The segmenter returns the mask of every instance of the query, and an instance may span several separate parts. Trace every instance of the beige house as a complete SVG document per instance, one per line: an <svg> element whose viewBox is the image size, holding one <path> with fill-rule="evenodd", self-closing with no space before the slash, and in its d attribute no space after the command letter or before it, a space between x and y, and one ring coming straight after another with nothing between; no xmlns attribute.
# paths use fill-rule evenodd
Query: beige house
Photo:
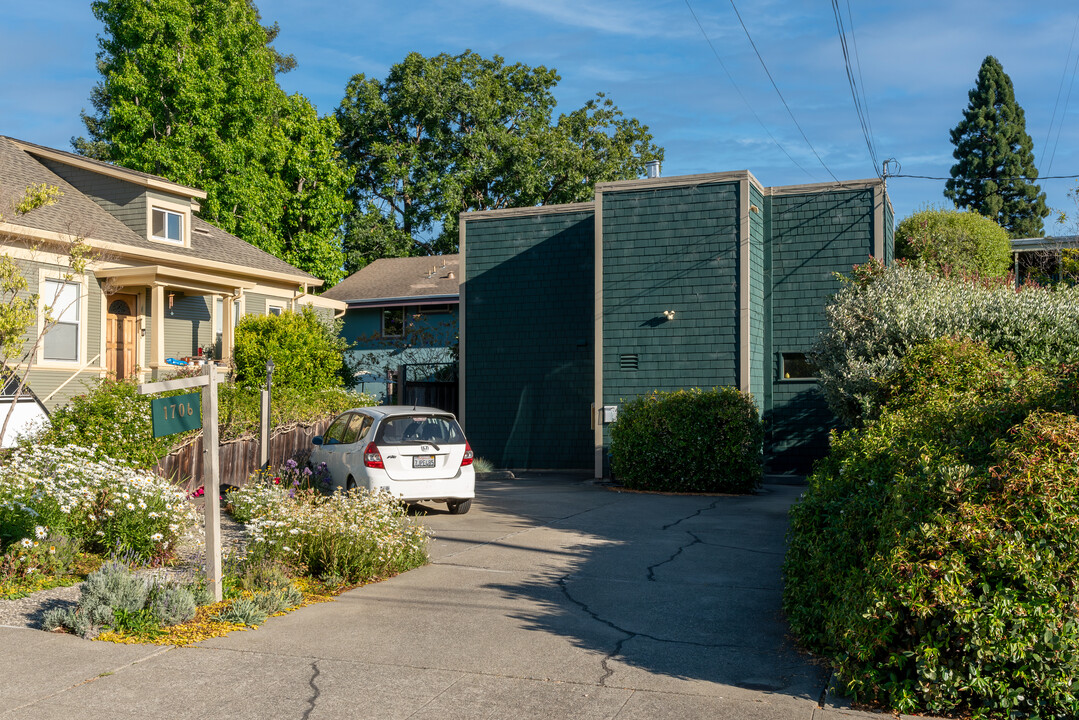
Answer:
<svg viewBox="0 0 1079 720"><path fill-rule="evenodd" d="M49 409L84 391L83 380L105 376L155 378L186 361L212 359L226 366L232 355L234 326L243 315L275 313L310 305L326 314L340 315L347 304L309 294L323 281L198 218L199 202L207 196L202 191L158 177L0 135L0 251L16 258L40 304L57 300L53 316L60 320L43 338L30 374L30 388ZM30 185L56 186L62 194L56 202L19 216L11 210ZM93 249L93 257L85 273L71 276L65 248L80 237ZM39 309L39 328L45 314Z"/></svg>

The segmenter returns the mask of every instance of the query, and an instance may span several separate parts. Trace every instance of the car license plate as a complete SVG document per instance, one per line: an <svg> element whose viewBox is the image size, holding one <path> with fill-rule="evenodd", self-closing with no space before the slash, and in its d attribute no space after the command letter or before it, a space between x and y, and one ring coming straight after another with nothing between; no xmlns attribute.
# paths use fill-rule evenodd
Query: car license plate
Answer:
<svg viewBox="0 0 1079 720"><path fill-rule="evenodd" d="M435 468L435 457L432 455L418 455L413 457L413 468Z"/></svg>

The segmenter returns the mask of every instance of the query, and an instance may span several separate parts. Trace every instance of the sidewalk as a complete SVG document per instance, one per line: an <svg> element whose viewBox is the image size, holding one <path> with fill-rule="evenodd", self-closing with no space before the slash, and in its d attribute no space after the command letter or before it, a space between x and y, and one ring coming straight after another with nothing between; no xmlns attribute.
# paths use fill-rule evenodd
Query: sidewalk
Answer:
<svg viewBox="0 0 1079 720"><path fill-rule="evenodd" d="M820 703L829 674L792 648L780 608L781 568L787 509L802 489L794 484L768 484L760 495L744 497L684 497L619 493L576 478L548 476L482 483L470 514L451 517L436 505L425 521L436 532L430 565L267 622L263 627L185 648L117 645L28 630L0 629L0 718L205 718L617 718L623 720L678 718L801 718L878 717Z"/></svg>

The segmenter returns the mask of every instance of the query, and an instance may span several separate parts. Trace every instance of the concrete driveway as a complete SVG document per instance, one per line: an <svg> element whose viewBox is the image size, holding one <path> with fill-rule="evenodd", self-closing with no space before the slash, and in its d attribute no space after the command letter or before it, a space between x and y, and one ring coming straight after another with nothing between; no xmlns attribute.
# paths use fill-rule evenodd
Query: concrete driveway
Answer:
<svg viewBox="0 0 1079 720"><path fill-rule="evenodd" d="M759 495L743 497L677 497L616 492L576 478L545 476L478 483L479 496L466 516L449 516L437 505L424 520L435 531L431 565L269 621L259 629L179 649L115 645L26 630L0 629L0 717L35 718L438 718L617 718L621 720L676 718L820 718L859 714L821 701L829 674L792 648L780 607L782 554L787 510L802 488L768 483Z"/></svg>

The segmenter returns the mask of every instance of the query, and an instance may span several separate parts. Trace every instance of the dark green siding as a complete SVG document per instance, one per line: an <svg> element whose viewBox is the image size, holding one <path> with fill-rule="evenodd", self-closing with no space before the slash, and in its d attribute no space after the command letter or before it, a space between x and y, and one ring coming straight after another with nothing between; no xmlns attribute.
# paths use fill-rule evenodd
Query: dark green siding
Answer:
<svg viewBox="0 0 1079 720"><path fill-rule="evenodd" d="M765 204L763 195L754 185L750 184L750 204L758 210L749 212L750 230L750 356L751 377L750 388L760 410L764 410L764 387L766 374L765 347L765 318L767 314L765 303L765 285L766 281L765 262Z"/></svg>
<svg viewBox="0 0 1079 720"><path fill-rule="evenodd" d="M884 238L885 242L884 261L886 265L891 265L894 259L894 219L892 210L886 196L883 198L884 206Z"/></svg>
<svg viewBox="0 0 1079 720"><path fill-rule="evenodd" d="M774 471L805 470L812 460L827 452L828 432L836 423L814 381L785 380L779 374L781 352L808 352L825 326L824 309L829 299L840 287L833 272L848 272L852 265L865 262L873 251L873 190L821 192L802 195L779 195L772 198L771 215L773 292L772 301L773 384L771 410L767 416L769 435L767 442L769 468Z"/></svg>
<svg viewBox="0 0 1079 720"><path fill-rule="evenodd" d="M466 267L461 290L466 303L462 343L467 387L465 394L465 430L475 453L500 467L519 468L585 469L593 465L590 420L593 380L594 217L592 211L490 219L466 219Z"/></svg>
<svg viewBox="0 0 1079 720"><path fill-rule="evenodd" d="M615 404L655 390L738 385L738 289L739 183L729 182L706 185L604 193L602 201L603 225L603 403ZM622 355L636 356L637 370L623 369ZM674 321L667 321L662 312L675 310Z"/></svg>

